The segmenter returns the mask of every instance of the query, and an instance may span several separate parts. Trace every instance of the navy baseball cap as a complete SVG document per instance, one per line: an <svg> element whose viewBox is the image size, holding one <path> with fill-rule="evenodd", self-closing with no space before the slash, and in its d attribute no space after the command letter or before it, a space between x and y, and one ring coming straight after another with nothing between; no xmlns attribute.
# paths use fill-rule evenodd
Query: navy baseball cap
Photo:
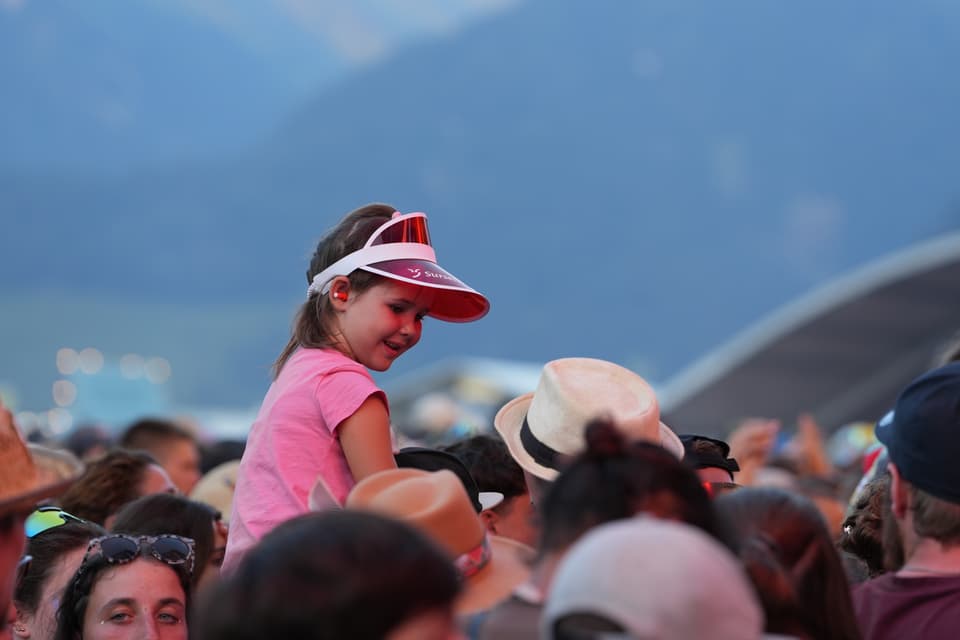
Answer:
<svg viewBox="0 0 960 640"><path fill-rule="evenodd" d="M882 418L876 426L876 436L887 448L889 457L904 478L914 486L938 498L954 503L960 503L960 430L960 361L927 372L914 380L901 392L892 411Z"/></svg>

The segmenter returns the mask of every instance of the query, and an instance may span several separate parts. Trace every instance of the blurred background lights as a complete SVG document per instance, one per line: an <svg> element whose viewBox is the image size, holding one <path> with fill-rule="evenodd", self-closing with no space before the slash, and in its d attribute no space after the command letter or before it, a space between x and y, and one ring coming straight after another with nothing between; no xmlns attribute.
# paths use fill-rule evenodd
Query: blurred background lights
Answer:
<svg viewBox="0 0 960 640"><path fill-rule="evenodd" d="M47 418L50 432L56 436L63 435L69 431L73 424L73 417L70 412L62 408L57 408L47 411Z"/></svg>
<svg viewBox="0 0 960 640"><path fill-rule="evenodd" d="M88 374L94 374L99 372L103 366L104 362L104 358L101 352L94 348L84 348L79 354L79 367L82 372Z"/></svg>
<svg viewBox="0 0 960 640"><path fill-rule="evenodd" d="M73 348L62 348L57 351L56 358L56 363L58 371L64 375L70 375L76 372L80 364L79 355Z"/></svg>
<svg viewBox="0 0 960 640"><path fill-rule="evenodd" d="M143 357L138 354L130 353L121 357L119 363L121 374L124 378L131 379L138 379L144 376L144 370L145 362Z"/></svg>
<svg viewBox="0 0 960 640"><path fill-rule="evenodd" d="M52 393L54 401L59 407L66 407L72 405L76 399L77 395L77 388L75 384L68 380L59 380L53 383Z"/></svg>
<svg viewBox="0 0 960 640"><path fill-rule="evenodd" d="M149 381L155 384L161 384L167 381L172 372L169 361L161 357L154 357L146 360L143 367L146 377Z"/></svg>

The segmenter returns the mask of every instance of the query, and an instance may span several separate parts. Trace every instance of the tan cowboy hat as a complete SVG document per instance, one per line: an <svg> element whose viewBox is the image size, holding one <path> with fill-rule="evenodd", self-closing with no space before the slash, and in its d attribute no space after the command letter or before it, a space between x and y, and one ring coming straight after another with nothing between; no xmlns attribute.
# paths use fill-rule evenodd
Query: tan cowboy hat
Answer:
<svg viewBox="0 0 960 640"><path fill-rule="evenodd" d="M653 390L645 380L635 373L611 362L586 358L567 358L548 362L543 368L536 390L508 402L495 416L494 424L518 464L533 475L551 481L555 479L565 458L578 454L584 447L583 429L590 420L600 417L609 417L630 440L646 440L659 444L679 458L683 458L683 446L677 435L659 420L659 406Z"/></svg>
<svg viewBox="0 0 960 640"><path fill-rule="evenodd" d="M453 472L446 470L431 472L408 468L381 471L356 484L346 499L346 507L373 511L405 521L428 535L449 553L464 579L464 590L456 604L457 615L465 615L487 610L510 595L513 589L529 577L528 561L532 556L532 550L521 543L488 534L461 482Z"/></svg>
<svg viewBox="0 0 960 640"><path fill-rule="evenodd" d="M27 445L14 424L10 412L0 405L0 517L12 513L31 511L40 501L58 495L67 489L83 472L84 466L73 454L36 445Z"/></svg>

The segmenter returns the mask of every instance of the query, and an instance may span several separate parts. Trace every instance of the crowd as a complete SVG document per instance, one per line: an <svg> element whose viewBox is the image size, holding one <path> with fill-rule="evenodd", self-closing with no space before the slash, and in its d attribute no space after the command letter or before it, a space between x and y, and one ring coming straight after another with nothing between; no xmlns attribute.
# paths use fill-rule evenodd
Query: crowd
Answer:
<svg viewBox="0 0 960 640"><path fill-rule="evenodd" d="M612 638L817 639L953 638L960 621L960 382L960 349L955 348L904 388L855 454L836 455L813 416L802 416L789 439L775 421L749 418L720 439L663 424L655 391L642 377L612 362L566 357L545 364L535 390L507 402L497 413L490 431L447 444L399 442L391 429L388 400L368 372L385 370L420 338L424 316L457 323L480 319L490 308L486 298L437 265L423 213L402 215L385 205L369 205L349 214L319 244L307 272L308 294L246 443L213 443L170 419L145 419L128 426L117 440L95 430L80 430L61 442L27 443L5 407L0 411L0 638L79 640L151 638L216 640L265 638L426 640L535 638L573 640Z"/></svg>

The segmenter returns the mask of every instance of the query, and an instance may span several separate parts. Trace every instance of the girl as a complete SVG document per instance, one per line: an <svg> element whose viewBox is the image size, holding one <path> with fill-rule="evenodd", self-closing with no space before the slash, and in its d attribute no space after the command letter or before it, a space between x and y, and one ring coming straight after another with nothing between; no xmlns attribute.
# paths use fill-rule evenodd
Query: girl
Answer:
<svg viewBox="0 0 960 640"><path fill-rule="evenodd" d="M318 244L307 272L308 296L297 317L292 337L274 365L274 378L250 432L238 474L231 528L223 569L230 572L244 552L275 526L308 510L308 493L319 476L340 505L356 482L376 472L394 467L387 400L366 369L383 371L419 341L424 315L451 322L466 322L479 319L490 309L487 299L438 266L426 226L425 213L401 214L388 205L371 204L351 212Z"/></svg>

